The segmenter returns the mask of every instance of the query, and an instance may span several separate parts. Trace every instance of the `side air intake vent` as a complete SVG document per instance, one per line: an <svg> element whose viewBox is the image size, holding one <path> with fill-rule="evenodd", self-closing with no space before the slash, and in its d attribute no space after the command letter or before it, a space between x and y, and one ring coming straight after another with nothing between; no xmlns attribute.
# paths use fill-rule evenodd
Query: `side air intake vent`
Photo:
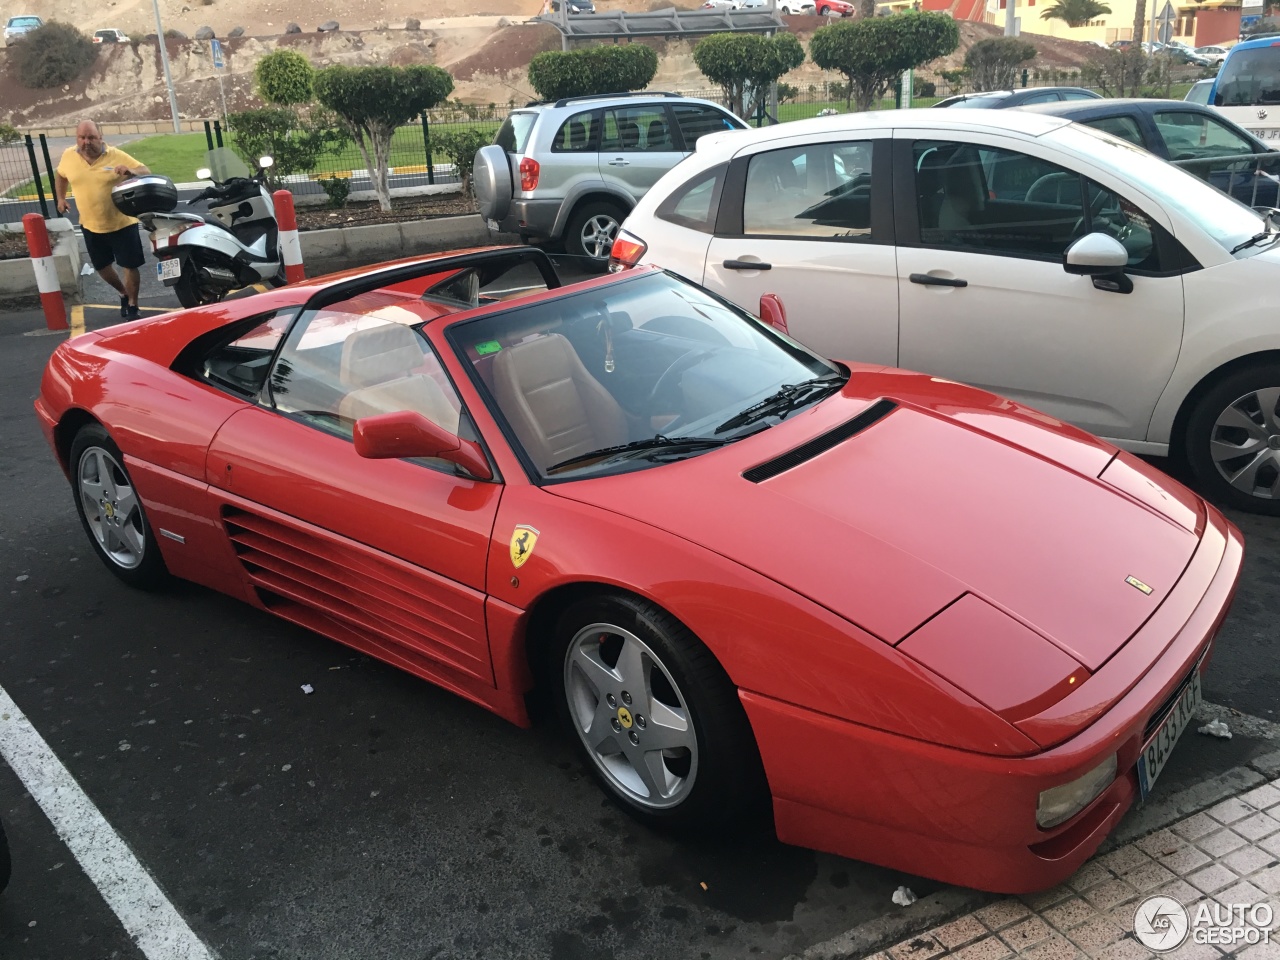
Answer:
<svg viewBox="0 0 1280 960"><path fill-rule="evenodd" d="M755 484L772 478L807 461L836 446L881 419L896 408L897 404L890 400L881 399L850 420L790 451L772 460L756 466L744 472L741 476Z"/></svg>

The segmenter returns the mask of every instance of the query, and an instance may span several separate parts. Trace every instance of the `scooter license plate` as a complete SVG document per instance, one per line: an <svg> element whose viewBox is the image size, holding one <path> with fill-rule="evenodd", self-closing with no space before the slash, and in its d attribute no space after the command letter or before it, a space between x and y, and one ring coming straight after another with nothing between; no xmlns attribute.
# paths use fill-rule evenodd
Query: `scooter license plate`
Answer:
<svg viewBox="0 0 1280 960"><path fill-rule="evenodd" d="M162 281L169 280L174 280L180 277L182 264L181 259L176 257L163 260L157 261L157 273L158 279Z"/></svg>

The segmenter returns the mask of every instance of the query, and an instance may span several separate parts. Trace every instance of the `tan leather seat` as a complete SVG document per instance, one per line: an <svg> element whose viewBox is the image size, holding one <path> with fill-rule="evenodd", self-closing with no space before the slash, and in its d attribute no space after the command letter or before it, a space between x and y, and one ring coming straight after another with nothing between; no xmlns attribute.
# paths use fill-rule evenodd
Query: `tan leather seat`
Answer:
<svg viewBox="0 0 1280 960"><path fill-rule="evenodd" d="M404 377L424 362L424 349L416 333L410 327L397 323L385 323L374 327L356 331L346 338L343 344L339 370L340 382L345 386L359 388L383 383Z"/></svg>
<svg viewBox="0 0 1280 960"><path fill-rule="evenodd" d="M417 411L454 435L458 433L459 414L438 383L429 375L415 374L353 391L340 401L338 414L353 421L365 417L407 410Z"/></svg>
<svg viewBox="0 0 1280 960"><path fill-rule="evenodd" d="M523 446L541 469L578 455L628 440L628 425L624 413L609 391L587 371L570 342L563 336L554 333L506 348L494 356L493 368L495 397Z"/></svg>

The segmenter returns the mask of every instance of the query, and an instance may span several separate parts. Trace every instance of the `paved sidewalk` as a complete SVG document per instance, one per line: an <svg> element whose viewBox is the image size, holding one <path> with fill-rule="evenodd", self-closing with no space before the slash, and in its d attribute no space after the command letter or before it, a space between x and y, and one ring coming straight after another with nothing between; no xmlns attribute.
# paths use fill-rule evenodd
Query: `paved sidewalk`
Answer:
<svg viewBox="0 0 1280 960"><path fill-rule="evenodd" d="M911 938L873 956L868 960L1005 960L1015 957L1031 960L1138 960L1164 956L1177 960L1214 960L1229 953L1243 960L1280 960L1280 777L1091 860L1067 882L1044 893L1000 900ZM1271 941L1218 946L1197 941L1195 919L1202 903L1212 911L1217 904L1269 905ZM1165 953L1147 948L1135 935L1135 912L1149 896L1170 896L1185 907L1192 926L1182 944Z"/></svg>

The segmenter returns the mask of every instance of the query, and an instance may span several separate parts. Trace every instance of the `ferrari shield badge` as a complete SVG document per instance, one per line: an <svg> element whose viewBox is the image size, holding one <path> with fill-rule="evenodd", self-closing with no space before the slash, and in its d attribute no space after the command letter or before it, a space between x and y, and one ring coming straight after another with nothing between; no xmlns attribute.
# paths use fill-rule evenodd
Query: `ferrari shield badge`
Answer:
<svg viewBox="0 0 1280 960"><path fill-rule="evenodd" d="M517 525L513 532L510 543L510 555L514 568L520 568L532 554L539 536L539 531L529 525Z"/></svg>

